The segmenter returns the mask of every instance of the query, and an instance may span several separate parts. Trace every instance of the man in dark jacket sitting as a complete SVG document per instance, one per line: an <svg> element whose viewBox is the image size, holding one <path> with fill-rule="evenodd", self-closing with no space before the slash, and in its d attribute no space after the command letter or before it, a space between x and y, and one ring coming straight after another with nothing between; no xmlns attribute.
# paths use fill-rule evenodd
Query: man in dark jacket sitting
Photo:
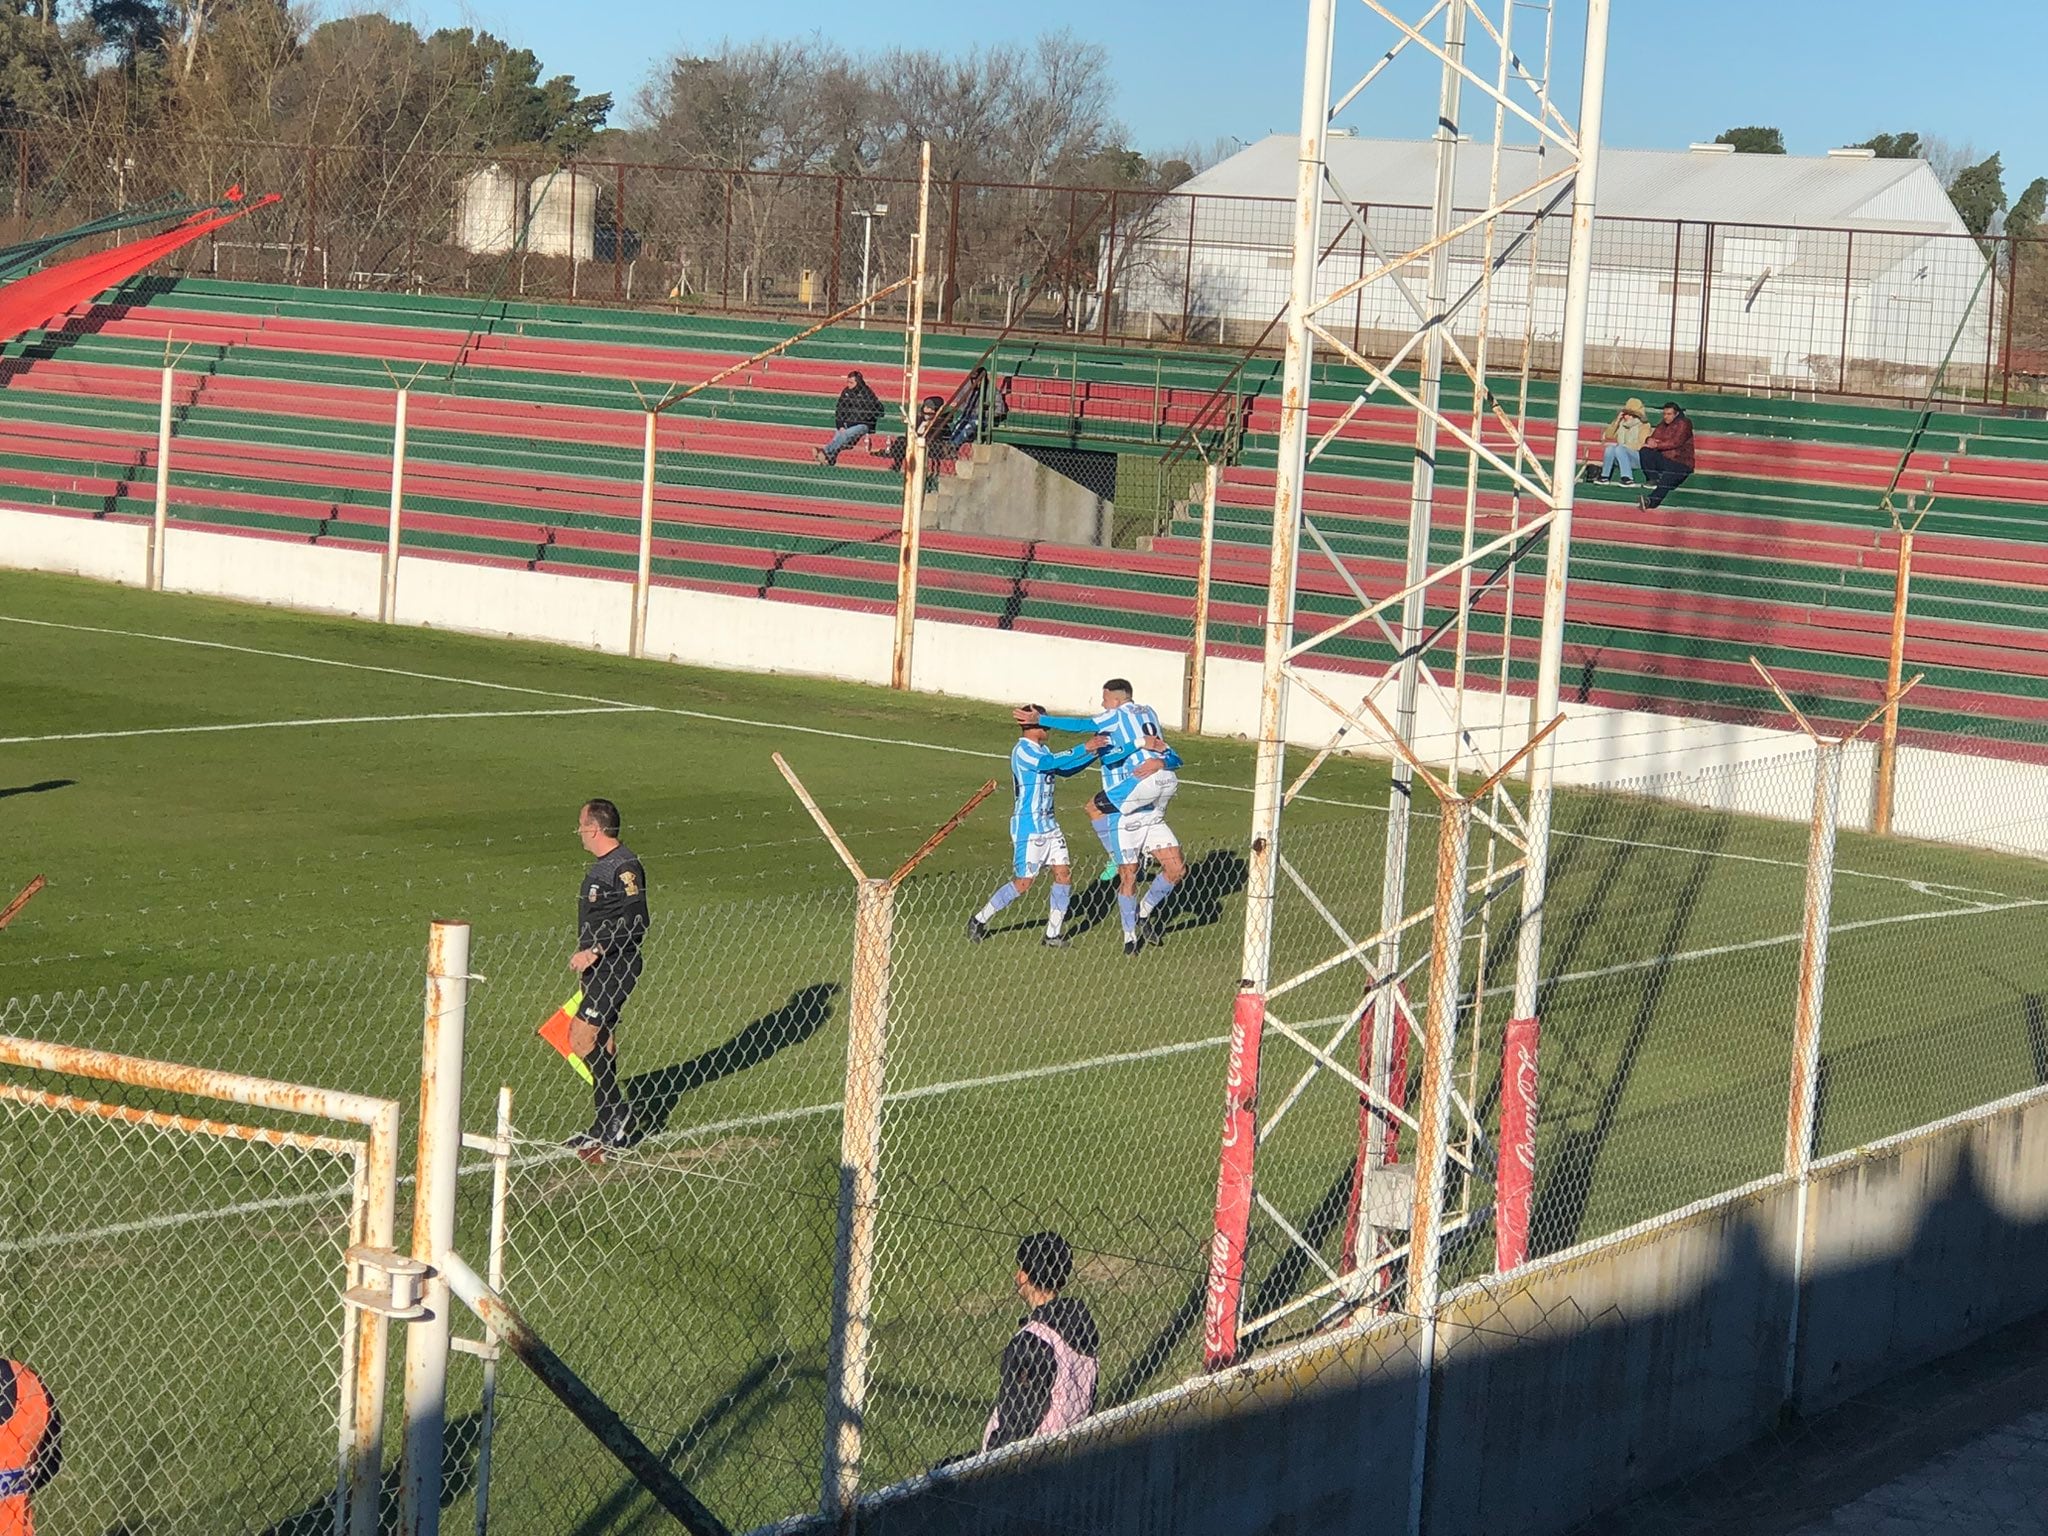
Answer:
<svg viewBox="0 0 2048 1536"><path fill-rule="evenodd" d="M1673 401L1666 401L1661 409L1661 423L1652 430L1642 449L1640 468L1649 485L1639 504L1646 510L1657 508L1671 491L1693 474L1695 467L1694 435L1692 425L1683 408Z"/></svg>
<svg viewBox="0 0 2048 1536"><path fill-rule="evenodd" d="M835 431L825 446L814 451L817 458L826 465L835 465L839 454L878 428L883 411L882 403L858 370L849 372L847 385L837 396L834 413Z"/></svg>

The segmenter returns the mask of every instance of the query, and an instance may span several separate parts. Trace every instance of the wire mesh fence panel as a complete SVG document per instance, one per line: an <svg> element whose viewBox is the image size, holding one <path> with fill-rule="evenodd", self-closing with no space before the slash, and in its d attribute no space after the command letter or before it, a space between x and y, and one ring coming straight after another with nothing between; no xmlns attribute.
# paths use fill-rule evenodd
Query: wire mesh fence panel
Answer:
<svg viewBox="0 0 2048 1536"><path fill-rule="evenodd" d="M17 996L0 1003L0 1032L51 1042L179 1060L193 1065L293 1082L343 1082L352 1090L390 1097L408 1096L417 1085L423 947L413 946L391 952L312 960L89 991Z"/></svg>
<svg viewBox="0 0 2048 1536"><path fill-rule="evenodd" d="M1878 752L1866 743L1844 755L1842 824L1835 865L1823 1018L1817 1151L1843 1151L2048 1082L2048 970L2035 937L2048 886L2038 854L2048 809L2034 769L1986 758L1904 751L1898 759L1893 836L1868 833ZM1900 834L1916 826L1958 839L1956 844Z"/></svg>
<svg viewBox="0 0 2048 1536"><path fill-rule="evenodd" d="M1069 1294L1091 1311L1099 1337L1098 1402L1108 1407L1178 1378L1196 1357L1214 1162L1213 1109L1237 945L1233 913L1244 865L1228 850L1191 850L1190 873L1162 912L1165 944L1127 958L1112 887L1096 879L1101 850L1075 843L1073 899L1056 948L1043 945L1050 875L988 922L986 940L970 940L967 923L989 898L992 872L914 878L898 890L875 1279L875 1329L865 1423L865 1483L874 1486L981 1447L997 1397L1003 1351L1027 1306L1017 1288L1019 1241L1036 1232L1056 1231L1073 1249Z"/></svg>
<svg viewBox="0 0 2048 1536"><path fill-rule="evenodd" d="M70 1082L12 1072L0 1098L0 1160L8 1168L12 1218L0 1251L8 1352L40 1375L62 1416L61 1470L32 1500L43 1529L183 1533L331 1532L337 1525L352 1378L352 1325L341 1303L360 1172L360 1144L326 1137L174 1122L117 1096L114 1107L67 1092ZM183 1099L184 1114L208 1114Z"/></svg>
<svg viewBox="0 0 2048 1536"><path fill-rule="evenodd" d="M909 272L917 186L868 173L794 174L610 161L523 160L375 143L167 140L69 128L19 131L0 144L0 171L14 182L6 222L24 239L174 197L209 201L235 183L285 200L167 262L165 270L327 288L661 306L730 316L819 317ZM1923 398L1942 371L1941 398L2005 402L2038 394L2048 282L2038 274L2040 243L1869 223L1826 228L1604 215L1596 225L1587 366L1602 376L1679 386ZM949 181L942 170L932 194L928 323L1232 349L1267 341L1285 291L1289 208L1286 198ZM1369 356L1385 356L1412 329L1420 268L1395 265L1431 234L1426 208L1369 202L1326 207L1319 284L1355 288L1327 317L1335 333ZM1536 372L1555 372L1561 335L1565 222L1540 192L1530 206L1452 242L1452 290L1467 291L1491 263L1495 333L1528 329ZM909 313L901 291L881 301L868 320L900 328Z"/></svg>
<svg viewBox="0 0 2048 1536"><path fill-rule="evenodd" d="M845 889L698 909L663 910L658 910L641 948L645 966L616 1027L618 1080L632 1111L630 1144L591 1168L561 1143L593 1122L592 1088L533 1032L573 990L570 931L477 933L471 963L485 978L470 991L465 1100L469 1125L484 1125L499 1082L513 1084L517 1130L507 1211L506 1292L544 1338L736 1530L817 1505L825 1343L829 1324L852 901ZM536 1381L503 1364L491 1482L494 1530L628 1529L653 1508ZM465 1192L459 1241L466 1253L485 1252L486 1203L474 1186ZM454 1402L474 1419L478 1401L458 1377Z"/></svg>
<svg viewBox="0 0 2048 1536"><path fill-rule="evenodd" d="M1779 1170L1783 1166L1793 1014L1797 998L1811 792L1811 754L1802 753L1596 791L1559 791L1555 809L1541 990L1542 1062L1532 1254L1565 1248Z"/></svg>

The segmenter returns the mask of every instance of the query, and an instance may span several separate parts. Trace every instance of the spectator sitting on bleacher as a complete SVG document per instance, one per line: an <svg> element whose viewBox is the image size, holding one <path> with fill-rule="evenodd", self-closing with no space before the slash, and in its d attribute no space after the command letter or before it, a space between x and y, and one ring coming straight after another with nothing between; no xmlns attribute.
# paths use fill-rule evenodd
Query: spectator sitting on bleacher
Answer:
<svg viewBox="0 0 2048 1536"><path fill-rule="evenodd" d="M951 424L945 435L944 445L947 457L957 457L959 450L976 439L979 435L982 399L987 383L986 368L977 365L966 380L961 397L951 413Z"/></svg>
<svg viewBox="0 0 2048 1536"><path fill-rule="evenodd" d="M1649 432L1644 404L1639 398L1630 397L1603 432L1603 456L1598 475L1599 483L1611 483L1619 469L1621 484L1632 486L1636 483L1640 451ZM1588 479L1593 477L1590 463L1587 467Z"/></svg>
<svg viewBox="0 0 2048 1536"><path fill-rule="evenodd" d="M932 395L924 398L919 404L916 421L913 430L921 434L928 433L938 421L944 404L943 397ZM910 438L907 434L897 436L890 442L889 461L892 469L899 473L903 472L906 458L909 452Z"/></svg>
<svg viewBox="0 0 2048 1536"><path fill-rule="evenodd" d="M1641 454L1641 467L1649 486L1647 494L1639 494L1639 505L1646 510L1657 508L1669 493L1693 474L1695 467L1694 434L1692 424L1683 409L1675 401L1666 401L1662 407L1662 421L1649 435Z"/></svg>
<svg viewBox="0 0 2048 1536"><path fill-rule="evenodd" d="M883 412L883 404L858 370L849 372L847 386L840 393L835 401L834 420L835 430L825 446L814 450L819 461L829 466L835 464L839 454L877 429Z"/></svg>

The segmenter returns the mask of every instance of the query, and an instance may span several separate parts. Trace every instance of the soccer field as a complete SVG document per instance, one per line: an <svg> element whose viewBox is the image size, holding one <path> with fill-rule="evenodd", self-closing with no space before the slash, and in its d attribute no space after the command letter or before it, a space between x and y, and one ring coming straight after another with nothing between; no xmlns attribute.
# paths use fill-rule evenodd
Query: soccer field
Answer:
<svg viewBox="0 0 2048 1536"><path fill-rule="evenodd" d="M791 679L755 678L0 573L2 886L51 880L0 939L1 1030L410 1100L416 1092L426 922L437 915L474 924L465 1125L487 1131L499 1083L515 1092L507 1293L735 1529L808 1508L816 1499L853 912L852 884L768 760L782 751L870 869L885 873L1002 764L1014 735L1002 707ZM1072 950L1041 950L1037 890L970 947L963 926L1008 868L1006 786L899 891L866 1475L873 1485L974 1445L1014 1313L1010 1254L1020 1233L1057 1225L1080 1251L1078 1289L1103 1321L1105 1394L1133 1397L1195 1368L1229 1002L1238 966L1250 746L1192 741L1173 819L1199 872L1169 911L1169 944L1127 961L1099 892L1081 894ZM1548 1252L1772 1171L1781 1155L1806 824L1692 810L1643 795L1562 794L1552 866L1535 1247ZM247 1210L246 1173L226 1162L154 1191L147 1164L94 1191L90 1218L53 1213L80 1179L5 1118L7 1154L60 1188L27 1214L62 1241L0 1244L9 1333L63 1380L73 1454L48 1499L51 1527L272 1531L316 1504L334 1429L298 1403L319 1373L319 1341L194 1363L223 1409L307 1419L254 1452L200 1458L167 1441L131 1370L165 1345L137 1287L205 1258L254 1293L306 1270L304 1223ZM2048 949L2036 941L2048 874L2037 861L1843 833L1835 879L1821 1142L1832 1151L2031 1085L2048 1076ZM569 990L578 803L598 793L618 801L653 894L648 972L621 1033L622 1068L648 1140L614 1166L592 1171L550 1149L589 1118L587 1092L531 1034ZM651 1530L656 1516L515 1364L505 1366L493 1481L493 1529L555 1533ZM1336 761L1289 812L1287 855L1352 935L1376 923L1387 776L1376 762ZM1261 1194L1335 1262L1358 1105L1326 1074L1261 1157ZM1512 943L1505 909L1473 925L1466 984L1484 968L1488 1008L1460 1081L1489 1124ZM1359 972L1342 969L1293 993L1284 1016L1321 1040L1356 1006ZM1263 1217L1251 1263L1253 1307L1288 1295L1305 1267ZM1286 976L1334 948L1325 918L1283 902L1274 973ZM100 1476L153 1437L156 1460L115 1510ZM1261 1103L1281 1104L1307 1057L1272 1040ZM465 1179L461 1247L480 1260L487 1179ZM477 1363L458 1358L450 1417L474 1428ZM1435 818L1419 815L1409 890L1427 891ZM1491 1230L1475 1223L1459 1264L1484 1268ZM324 1184L309 1172L291 1210L322 1210ZM1078 784L1063 795L1068 832L1085 836ZM991 690L1039 699L1030 677Z"/></svg>

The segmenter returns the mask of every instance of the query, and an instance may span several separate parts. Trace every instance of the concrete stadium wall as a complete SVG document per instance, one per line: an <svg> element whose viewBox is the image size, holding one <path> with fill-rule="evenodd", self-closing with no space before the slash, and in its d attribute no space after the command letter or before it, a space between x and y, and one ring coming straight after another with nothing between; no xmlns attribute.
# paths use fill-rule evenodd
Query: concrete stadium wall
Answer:
<svg viewBox="0 0 2048 1536"><path fill-rule="evenodd" d="M1811 754L1797 732L1568 703L1558 742L1558 777L1563 784L1631 790L1700 806L1804 823L1811 807ZM886 685L894 624L888 615L657 586L649 594L647 655L690 665ZM1104 677L1127 674L1172 730L1182 728L1187 658L1184 651L919 619L913 669L916 690L1003 704L1028 696L1064 710L1093 707ZM400 561L397 618L403 624L545 641L623 654L630 640L632 591L628 582L407 556ZM360 617L379 611L378 553L172 527L166 537L165 584L170 590ZM2048 803L2048 767L1915 748L1902 747L1894 827L1898 835L2048 856L2048 819L2032 809ZM141 585L146 577L147 526L0 508L0 565ZM1212 656L1205 691L1204 734L1251 738L1259 726L1260 667L1252 661ZM1491 751L1504 713L1511 741L1529 729L1530 701L1473 690L1467 695L1464 728ZM1840 817L1845 829L1868 825L1874 781L1874 748L1864 742L1847 754ZM1295 745L1321 747L1343 721L1333 710L1299 687L1291 699L1286 736ZM1424 690L1416 737L1425 757L1447 757L1453 728L1444 706ZM1317 685L1333 702L1353 706L1361 693L1360 674L1331 672Z"/></svg>
<svg viewBox="0 0 2048 1536"><path fill-rule="evenodd" d="M0 563L10 568L51 572L138 586L146 585L149 529L144 525L0 508Z"/></svg>
<svg viewBox="0 0 2048 1536"><path fill-rule="evenodd" d="M1802 1306L1797 1402L1804 1413L1823 1410L1909 1366L1939 1357L2048 1307L2048 1094L2036 1090L1998 1107L1844 1154L1817 1165L1810 1196L1808 1284Z"/></svg>
<svg viewBox="0 0 2048 1536"><path fill-rule="evenodd" d="M862 1530L894 1536L1010 1536L1092 1528L1198 1536L1303 1536L1337 1529L1407 1530L1413 1448L1420 1418L1426 1443L1421 1531L1449 1536L1545 1536L1594 1518L1772 1432L1786 1411L1817 1413L1862 1389L2048 1307L2048 1087L1816 1165L1807 1188L1780 1176L1449 1293L1432 1341L1416 1319L1386 1319L1125 1405L1064 1436L1020 1445L872 1494L862 1510ZM1417 1414L1424 1354L1433 1356L1426 1416Z"/></svg>
<svg viewBox="0 0 2048 1536"><path fill-rule="evenodd" d="M165 533L164 590L373 619L379 612L381 556L360 550L326 548L294 541L255 538L172 528Z"/></svg>

